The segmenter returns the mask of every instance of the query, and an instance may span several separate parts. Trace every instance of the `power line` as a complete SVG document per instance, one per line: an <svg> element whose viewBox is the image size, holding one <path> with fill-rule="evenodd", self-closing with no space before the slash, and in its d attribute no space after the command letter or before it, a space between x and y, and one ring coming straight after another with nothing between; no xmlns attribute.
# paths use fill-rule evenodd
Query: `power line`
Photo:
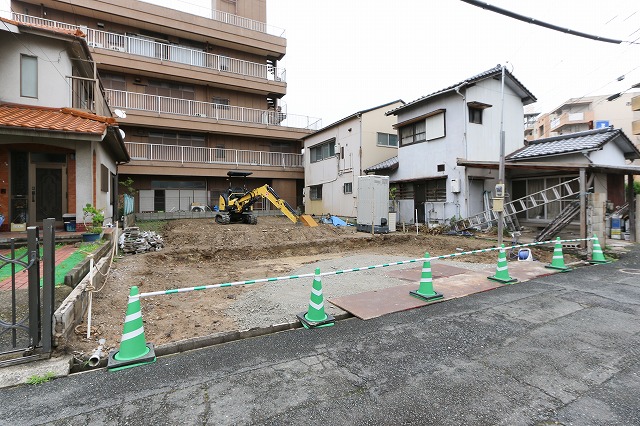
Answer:
<svg viewBox="0 0 640 426"><path fill-rule="evenodd" d="M534 18L528 17L491 5L487 3L474 0L460 0L471 5L492 11L502 15L528 23L544 27L553 30L576 36L609 43L618 44L624 43L622 40L611 39L576 31L570 29L557 26L552 24L537 20Z"/></svg>

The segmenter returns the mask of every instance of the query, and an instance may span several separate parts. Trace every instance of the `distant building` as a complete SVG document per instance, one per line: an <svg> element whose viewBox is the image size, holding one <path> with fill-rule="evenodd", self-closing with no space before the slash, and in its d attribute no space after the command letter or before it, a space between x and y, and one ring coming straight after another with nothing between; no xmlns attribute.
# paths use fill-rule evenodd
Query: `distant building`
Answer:
<svg viewBox="0 0 640 426"><path fill-rule="evenodd" d="M365 174L365 169L393 158L397 158L398 146L397 134L393 126L395 119L385 115L385 111L405 105L400 99L385 104L354 113L304 138L305 160L305 196L304 200L305 213L320 215L329 213L333 215L352 217L357 217L357 204L358 176Z"/></svg>
<svg viewBox="0 0 640 426"><path fill-rule="evenodd" d="M266 24L266 0L213 1L201 16L136 0L108 2L89 0L75 0L71 3L61 0L11 1L13 20L49 27L79 29L84 32L110 107L125 112L117 119L126 135L125 143L132 161L120 168L120 180L132 179L136 195L135 212L188 210L192 202L213 205L229 187L227 172L236 169L252 172L245 185L250 188L268 184L292 205L301 205L304 179L301 139L321 127L320 120L290 112L280 99L287 93L286 72L278 63L285 55L287 41L282 30ZM255 209L269 209L267 201L254 204Z"/></svg>
<svg viewBox="0 0 640 426"><path fill-rule="evenodd" d="M633 135L632 127L633 117L633 112L630 106L635 93L625 93L608 101L615 95L594 96L569 99L549 113L540 115L532 132L534 139L538 139L580 132L612 126L617 129L622 129L626 135ZM640 136L631 136L632 141L636 146L640 146Z"/></svg>

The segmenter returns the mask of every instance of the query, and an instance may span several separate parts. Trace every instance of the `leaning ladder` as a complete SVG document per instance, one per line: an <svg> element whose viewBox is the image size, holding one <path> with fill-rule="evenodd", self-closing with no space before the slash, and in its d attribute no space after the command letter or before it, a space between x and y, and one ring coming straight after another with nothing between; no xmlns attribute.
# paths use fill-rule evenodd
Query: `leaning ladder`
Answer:
<svg viewBox="0 0 640 426"><path fill-rule="evenodd" d="M513 219L519 213L559 200L570 197L580 192L571 188L571 184L579 181L579 178L575 178L526 196L504 204L504 209L503 222L511 231L515 230L515 225ZM483 212L458 221L454 223L453 229L459 232L467 229L474 228L482 229L498 221L498 214L490 209Z"/></svg>

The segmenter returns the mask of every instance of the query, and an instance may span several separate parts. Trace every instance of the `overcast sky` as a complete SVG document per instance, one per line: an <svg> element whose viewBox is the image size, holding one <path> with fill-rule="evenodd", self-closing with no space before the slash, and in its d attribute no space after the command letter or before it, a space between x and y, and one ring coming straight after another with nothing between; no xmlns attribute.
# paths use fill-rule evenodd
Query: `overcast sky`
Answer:
<svg viewBox="0 0 640 426"><path fill-rule="evenodd" d="M612 44L576 37L522 22L455 0L384 0L351 1L337 0L267 0L268 23L286 29L287 53L281 64L287 68L287 94L284 99L290 113L321 117L325 126L355 112L397 99L408 102L458 82L502 63L539 99L534 110L546 113L569 98L623 91L640 82L640 44ZM640 2L636 0L587 1L583 0L527 1L486 0L491 4L559 26L608 38L640 42Z"/></svg>

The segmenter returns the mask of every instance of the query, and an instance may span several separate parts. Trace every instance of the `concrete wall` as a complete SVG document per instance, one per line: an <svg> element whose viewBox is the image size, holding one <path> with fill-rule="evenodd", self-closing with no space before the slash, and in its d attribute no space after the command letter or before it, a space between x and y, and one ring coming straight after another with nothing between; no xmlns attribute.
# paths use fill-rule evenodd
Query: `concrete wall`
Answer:
<svg viewBox="0 0 640 426"><path fill-rule="evenodd" d="M0 31L0 43L2 47L3 59L0 63L0 98L3 102L39 106L71 107L71 82L65 77L72 75L72 64L66 52L67 42L44 37L40 37L29 34L20 34L15 37L7 31ZM32 56L38 56L38 98L22 97L20 90L21 54Z"/></svg>

